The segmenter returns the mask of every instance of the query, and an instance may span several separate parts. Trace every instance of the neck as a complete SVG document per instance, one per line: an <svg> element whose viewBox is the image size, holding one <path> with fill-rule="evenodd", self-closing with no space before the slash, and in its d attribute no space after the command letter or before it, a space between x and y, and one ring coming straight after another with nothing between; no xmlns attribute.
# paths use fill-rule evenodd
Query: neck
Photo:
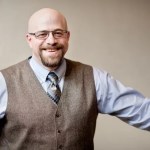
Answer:
<svg viewBox="0 0 150 150"><path fill-rule="evenodd" d="M41 66L50 72L53 71L57 70L61 65L63 61L64 60L60 61L60 63L56 66L57 65L51 66L47 66L45 65L40 61L33 55L32 58Z"/></svg>

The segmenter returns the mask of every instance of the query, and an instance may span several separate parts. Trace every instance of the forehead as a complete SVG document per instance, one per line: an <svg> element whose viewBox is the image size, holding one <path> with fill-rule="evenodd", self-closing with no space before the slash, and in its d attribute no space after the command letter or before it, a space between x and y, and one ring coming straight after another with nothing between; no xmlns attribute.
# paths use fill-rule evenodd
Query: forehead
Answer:
<svg viewBox="0 0 150 150"><path fill-rule="evenodd" d="M67 30L67 24L65 19L62 15L55 13L44 13L46 14L41 14L34 16L30 19L28 28L29 32L35 32L43 30L46 30L51 31L57 29L62 29Z"/></svg>
<svg viewBox="0 0 150 150"><path fill-rule="evenodd" d="M64 23L60 20L55 20L57 19L53 20L52 19L48 20L43 20L40 22L39 22L36 24L34 29L38 31L44 30L48 30L51 31L57 29L65 29L65 27Z"/></svg>

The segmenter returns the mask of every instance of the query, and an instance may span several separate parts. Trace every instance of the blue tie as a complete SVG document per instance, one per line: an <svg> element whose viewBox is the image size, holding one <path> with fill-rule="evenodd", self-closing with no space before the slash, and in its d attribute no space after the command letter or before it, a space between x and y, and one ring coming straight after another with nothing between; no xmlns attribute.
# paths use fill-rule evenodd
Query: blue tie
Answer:
<svg viewBox="0 0 150 150"><path fill-rule="evenodd" d="M48 85L47 93L50 98L51 98L57 105L60 99L61 93L58 83L58 77L54 72L50 72L47 77L47 80L51 81L50 82L49 87Z"/></svg>

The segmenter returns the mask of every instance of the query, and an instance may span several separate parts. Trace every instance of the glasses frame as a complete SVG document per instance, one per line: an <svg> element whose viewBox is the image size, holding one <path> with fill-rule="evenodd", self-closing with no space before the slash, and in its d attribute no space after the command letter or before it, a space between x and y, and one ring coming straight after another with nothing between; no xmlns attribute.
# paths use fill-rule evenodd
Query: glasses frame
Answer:
<svg viewBox="0 0 150 150"><path fill-rule="evenodd" d="M50 31L46 30L40 31L38 31L34 33L27 33L34 36L35 36L36 39L44 40L48 38L51 32L53 36L56 40L57 39L64 38L67 33L69 33L69 31L60 29L55 29L57 30ZM42 32L41 33L43 32L44 34L44 32L47 33L47 36L46 36L42 38L38 37L38 33ZM58 37L57 37L55 33L58 32L60 32L58 31L62 32L62 36Z"/></svg>

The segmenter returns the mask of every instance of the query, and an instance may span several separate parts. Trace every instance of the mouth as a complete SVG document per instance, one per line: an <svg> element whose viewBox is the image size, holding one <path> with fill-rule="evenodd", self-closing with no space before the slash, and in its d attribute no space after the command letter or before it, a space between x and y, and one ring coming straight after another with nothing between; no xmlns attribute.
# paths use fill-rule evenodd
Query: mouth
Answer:
<svg viewBox="0 0 150 150"><path fill-rule="evenodd" d="M53 48L47 47L48 48L44 48L41 50L48 52L56 52L62 49L62 47L57 47Z"/></svg>
<svg viewBox="0 0 150 150"><path fill-rule="evenodd" d="M60 49L55 49L57 48L53 49L55 48L50 49L52 48L44 48L46 49L42 49L44 54L46 55L44 56L53 57L57 57L59 54L60 53Z"/></svg>
<svg viewBox="0 0 150 150"><path fill-rule="evenodd" d="M50 52L57 52L59 50L55 49L45 49L45 51Z"/></svg>

